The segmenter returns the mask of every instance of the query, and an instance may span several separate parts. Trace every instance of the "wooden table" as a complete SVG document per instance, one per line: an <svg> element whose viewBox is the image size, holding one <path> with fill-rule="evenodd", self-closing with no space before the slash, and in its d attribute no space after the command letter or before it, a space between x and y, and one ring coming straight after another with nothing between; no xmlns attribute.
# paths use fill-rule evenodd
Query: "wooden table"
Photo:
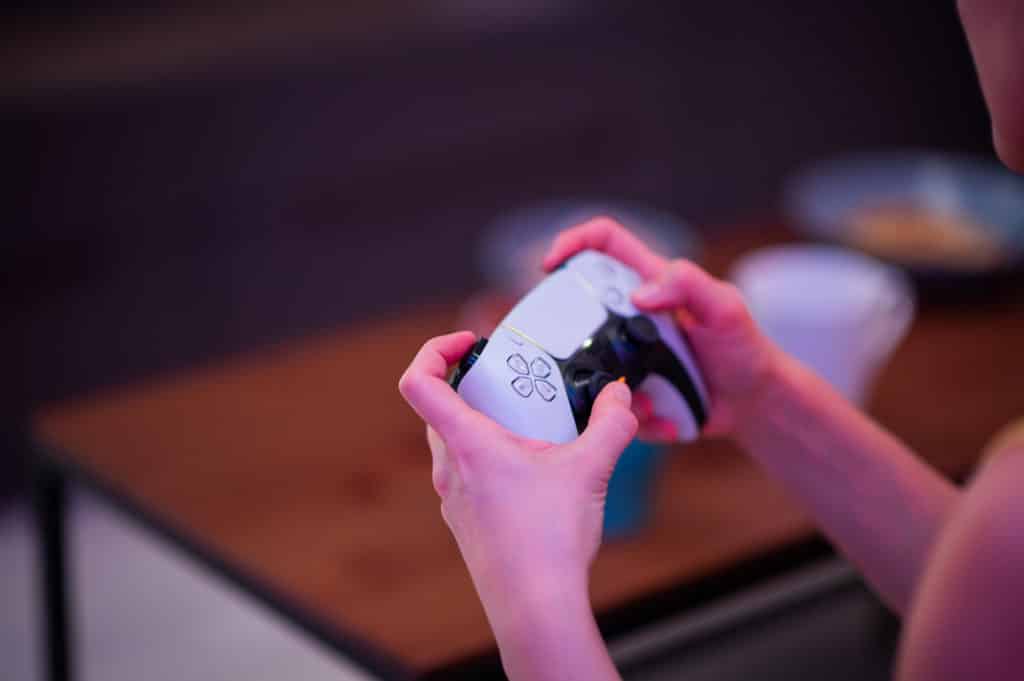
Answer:
<svg viewBox="0 0 1024 681"><path fill-rule="evenodd" d="M83 481L151 528L223 572L315 636L393 679L427 674L493 655L493 639L457 549L439 515L421 423L399 398L396 379L425 338L453 329L455 305L436 305L264 349L212 365L91 396L41 411L33 422L45 456L39 496L47 547L53 643L62 648L61 500L65 479ZM592 596L599 613L620 612L636 603L814 537L809 519L784 492L727 442L707 442L684 448L669 459L659 482L653 523L638 535L604 546L594 568ZM1024 412L1024 307L1019 302L973 308L926 308L880 380L871 411L924 455L949 473L966 472L988 436L1000 425ZM743 231L714 245L706 264L721 273L737 253L780 236L767 230ZM55 662L55 676L70 663L65 659Z"/></svg>

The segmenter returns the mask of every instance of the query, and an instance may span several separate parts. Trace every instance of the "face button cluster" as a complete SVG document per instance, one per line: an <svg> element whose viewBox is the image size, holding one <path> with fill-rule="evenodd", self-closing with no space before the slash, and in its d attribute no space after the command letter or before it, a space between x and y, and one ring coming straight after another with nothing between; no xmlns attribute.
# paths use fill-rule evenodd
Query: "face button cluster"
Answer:
<svg viewBox="0 0 1024 681"><path fill-rule="evenodd" d="M541 357L537 357L528 362L520 353L514 353L507 358L506 362L509 368L517 375L511 382L512 389L523 398L528 398L536 391L544 401L551 401L557 396L557 390L554 384L546 380L551 376L552 368L549 362Z"/></svg>

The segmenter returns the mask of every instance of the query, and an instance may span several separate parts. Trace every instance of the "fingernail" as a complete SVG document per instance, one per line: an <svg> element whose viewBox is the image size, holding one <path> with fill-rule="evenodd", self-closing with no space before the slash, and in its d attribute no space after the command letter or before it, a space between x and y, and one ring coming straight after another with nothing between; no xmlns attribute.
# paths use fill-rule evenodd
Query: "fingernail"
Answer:
<svg viewBox="0 0 1024 681"><path fill-rule="evenodd" d="M611 391L611 397L617 401L628 407L631 403L632 399L632 394L630 389L624 382L614 381L605 389Z"/></svg>
<svg viewBox="0 0 1024 681"><path fill-rule="evenodd" d="M655 296L658 290L657 284L653 282L647 282L636 289L633 294L633 298L640 300L649 300Z"/></svg>

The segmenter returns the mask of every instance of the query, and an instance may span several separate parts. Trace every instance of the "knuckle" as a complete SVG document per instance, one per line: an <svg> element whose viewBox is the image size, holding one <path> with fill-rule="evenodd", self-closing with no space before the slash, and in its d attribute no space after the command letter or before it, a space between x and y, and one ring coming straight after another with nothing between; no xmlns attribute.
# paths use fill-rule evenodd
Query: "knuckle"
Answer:
<svg viewBox="0 0 1024 681"><path fill-rule="evenodd" d="M443 471L439 469L435 469L432 474L432 484L435 491L440 498L444 499L447 495L449 488L448 475Z"/></svg>
<svg viewBox="0 0 1024 681"><path fill-rule="evenodd" d="M398 383L398 389L401 395L407 399L415 392L415 384L417 380L416 374L407 369L401 376Z"/></svg>
<svg viewBox="0 0 1024 681"><path fill-rule="evenodd" d="M599 228L613 230L621 229L620 223L615 219L609 215L605 214L598 214L591 218L590 223L591 224Z"/></svg>
<svg viewBox="0 0 1024 681"><path fill-rule="evenodd" d="M727 281L720 281L719 284L724 296L730 298L735 302L743 303L743 296L739 288L734 283Z"/></svg>
<svg viewBox="0 0 1024 681"><path fill-rule="evenodd" d="M597 237L601 241L605 241L619 230L623 229L619 223L613 218L607 215L597 215L584 222L581 228L587 232L593 237Z"/></svg>
<svg viewBox="0 0 1024 681"><path fill-rule="evenodd" d="M675 259L669 262L667 269L667 274L670 280L678 282L689 281L697 274L698 270L697 266L691 261L684 259Z"/></svg>
<svg viewBox="0 0 1024 681"><path fill-rule="evenodd" d="M742 294L736 286L730 283L722 283L720 313L722 322L738 322L744 320L747 315L747 306Z"/></svg>
<svg viewBox="0 0 1024 681"><path fill-rule="evenodd" d="M669 262L660 278L661 284L667 291L677 294L690 288L696 280L699 271L696 265L687 260L681 259L677 259Z"/></svg>

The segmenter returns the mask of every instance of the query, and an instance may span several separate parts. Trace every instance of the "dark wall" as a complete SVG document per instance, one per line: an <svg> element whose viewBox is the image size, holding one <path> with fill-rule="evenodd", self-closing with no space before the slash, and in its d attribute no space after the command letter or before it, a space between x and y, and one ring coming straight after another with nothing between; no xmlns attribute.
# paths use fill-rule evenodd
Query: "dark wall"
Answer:
<svg viewBox="0 0 1024 681"><path fill-rule="evenodd" d="M804 161L850 150L898 145L989 151L987 121L952 3L725 2L714 3L603 3L581 16L507 31L429 33L369 54L338 52L302 62L247 64L124 84L20 93L5 106L16 162L9 186L17 189L2 256L8 283L0 299L8 309L3 352L10 414L18 414L37 404L319 328L429 300L462 296L480 280L466 256L480 227L497 214L537 198L572 196L631 197L709 225L772 213L781 177Z"/></svg>

